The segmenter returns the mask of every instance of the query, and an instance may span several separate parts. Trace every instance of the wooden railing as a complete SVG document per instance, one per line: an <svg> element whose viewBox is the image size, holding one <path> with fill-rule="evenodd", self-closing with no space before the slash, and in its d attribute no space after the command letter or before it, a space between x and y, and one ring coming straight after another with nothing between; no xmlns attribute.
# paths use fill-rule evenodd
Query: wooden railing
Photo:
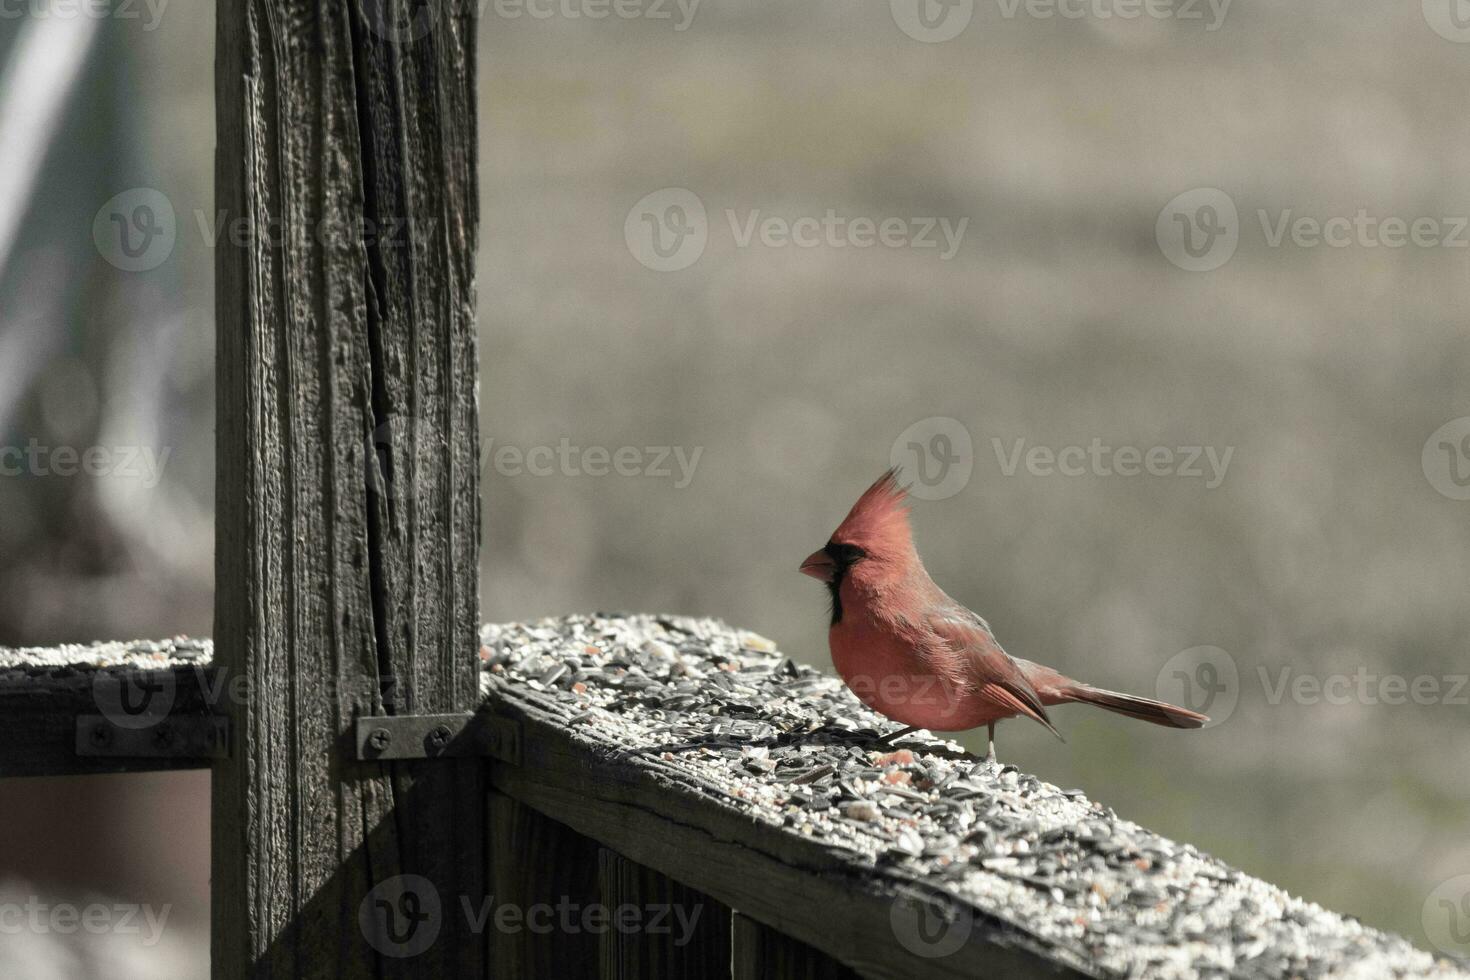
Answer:
<svg viewBox="0 0 1470 980"><path fill-rule="evenodd" d="M1118 817L1105 807L922 734L878 746L876 736L893 726L859 704L835 679L791 662L764 639L711 621L649 616L590 616L483 628L477 659L483 702L474 715L356 719L340 736L343 756L476 768L484 789L479 821L451 833L484 843L458 856L481 866L458 877L486 887L454 891L440 874L380 875L353 907L325 910L354 921L352 960L376 957L418 977L424 964L470 962L488 977L902 977L1465 976L1401 938L1369 929ZM240 751L239 733L215 742L221 699L249 694L211 662L208 642L174 641L125 652L125 645L0 652L0 775L117 771L209 765L211 756ZM345 856L344 864L371 861L371 845Z"/></svg>
<svg viewBox="0 0 1470 980"><path fill-rule="evenodd" d="M1117 818L1107 809L929 738L911 738L895 751L872 744L882 725L835 682L782 658L767 641L708 622L641 617L572 619L478 631L478 334L474 288L479 213L474 0L220 0L216 13L216 208L226 233L216 252L217 379L215 640L0 652L0 776L211 767L212 970L214 978L574 977L1081 976L1427 976L1452 970L1400 939L1362 927Z"/></svg>

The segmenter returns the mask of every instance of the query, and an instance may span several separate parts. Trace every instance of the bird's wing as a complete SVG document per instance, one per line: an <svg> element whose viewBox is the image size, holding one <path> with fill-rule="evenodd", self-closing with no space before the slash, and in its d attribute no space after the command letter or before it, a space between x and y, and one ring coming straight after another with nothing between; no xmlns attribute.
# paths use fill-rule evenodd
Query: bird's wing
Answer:
<svg viewBox="0 0 1470 980"><path fill-rule="evenodd" d="M1018 663L1004 651L983 619L963 606L954 603L942 606L930 615L927 625L964 660L969 674L974 678L977 692L996 703L1041 723L1060 739L1060 734L1050 721L1043 702Z"/></svg>

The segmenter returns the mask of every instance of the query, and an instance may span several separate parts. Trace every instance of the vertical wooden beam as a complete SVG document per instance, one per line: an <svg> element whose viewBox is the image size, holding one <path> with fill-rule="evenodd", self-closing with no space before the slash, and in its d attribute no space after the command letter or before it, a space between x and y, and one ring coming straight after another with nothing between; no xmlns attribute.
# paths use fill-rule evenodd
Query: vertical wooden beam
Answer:
<svg viewBox="0 0 1470 980"><path fill-rule="evenodd" d="M601 903L613 920L601 937L601 980L637 980L648 977L729 977L731 961L731 925L729 908L704 894L634 862L605 847L599 853Z"/></svg>
<svg viewBox="0 0 1470 980"><path fill-rule="evenodd" d="M732 940L733 980L857 980L859 974L823 953L775 930L737 911L733 917Z"/></svg>
<svg viewBox="0 0 1470 980"><path fill-rule="evenodd" d="M489 823L494 829L490 844L490 890L493 898L485 926L490 939L488 977L558 980L586 980L598 975L599 937L592 929L583 927L582 913L599 899L598 844L502 793L492 790L489 794Z"/></svg>
<svg viewBox="0 0 1470 980"><path fill-rule="evenodd" d="M476 656L478 516L476 370L473 276L477 234L474 7L470 0L220 0L217 11L217 406L216 663L228 680L235 755L213 771L213 956L215 977L483 976L483 936L473 936L463 911L484 895L483 767L479 762L353 762L349 734L356 716L467 711L478 701Z"/></svg>

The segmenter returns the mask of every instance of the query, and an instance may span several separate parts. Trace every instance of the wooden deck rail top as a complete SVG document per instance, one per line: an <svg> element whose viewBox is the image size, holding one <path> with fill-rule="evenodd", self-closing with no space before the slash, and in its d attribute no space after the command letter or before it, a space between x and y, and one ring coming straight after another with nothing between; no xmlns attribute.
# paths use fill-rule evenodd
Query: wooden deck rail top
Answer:
<svg viewBox="0 0 1470 980"><path fill-rule="evenodd" d="M892 748L871 744L891 724L862 706L836 679L790 661L766 639L714 621L662 616L598 614L482 628L480 653L485 710L519 727L519 763L491 762L491 786L582 834L872 976L1311 977L1467 977L1456 965L1285 891L1118 817L1107 807L1008 767L988 764L948 741L913 735ZM16 756L15 727L54 714L49 738L67 732L85 689L97 685L98 670L148 667L171 676L180 710L196 710L208 675L209 641L180 642L0 652L0 774L29 771Z"/></svg>

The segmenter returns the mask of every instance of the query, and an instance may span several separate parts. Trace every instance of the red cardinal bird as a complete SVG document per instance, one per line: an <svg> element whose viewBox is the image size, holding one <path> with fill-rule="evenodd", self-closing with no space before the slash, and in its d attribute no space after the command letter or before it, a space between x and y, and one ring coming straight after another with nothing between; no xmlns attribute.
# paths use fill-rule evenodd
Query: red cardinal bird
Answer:
<svg viewBox="0 0 1470 980"><path fill-rule="evenodd" d="M830 650L835 666L849 688L867 705L907 727L884 738L885 743L919 728L952 732L988 725L991 760L994 756L994 728L996 721L1020 715L1041 723L1060 738L1047 713L1047 707L1078 701L1167 727L1198 728L1209 720L1205 715L1159 701L1095 688L1066 677L1048 667L1009 656L998 643L985 620L944 593L928 575L913 544L905 496L894 469L884 474L863 494L823 548L808 556L799 570L826 583L831 595Z"/></svg>

